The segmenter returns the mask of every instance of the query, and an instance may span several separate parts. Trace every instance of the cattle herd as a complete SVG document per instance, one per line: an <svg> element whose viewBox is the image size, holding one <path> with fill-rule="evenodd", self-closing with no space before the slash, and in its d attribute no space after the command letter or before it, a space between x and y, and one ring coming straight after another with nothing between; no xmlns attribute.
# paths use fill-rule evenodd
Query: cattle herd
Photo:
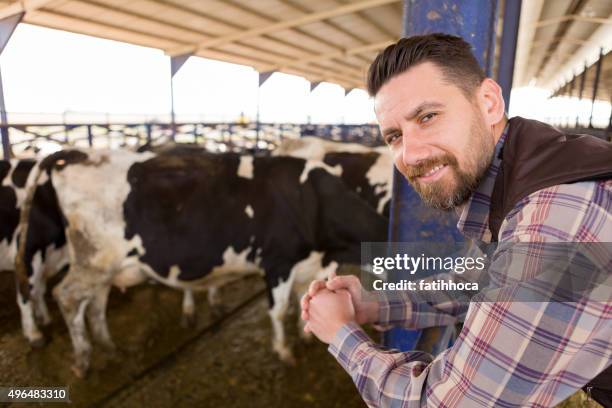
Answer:
<svg viewBox="0 0 612 408"><path fill-rule="evenodd" d="M323 277L343 263L360 264L360 242L386 240L392 173L392 160L386 147L373 148L306 137L285 142L271 154L212 153L192 145L168 145L146 151L66 149L40 159L0 161L0 271L13 271L17 285L17 298L24 335L33 346L45 344L39 325L49 324L50 319L45 300L47 280L62 270L68 270L52 291L68 327L74 350L73 372L82 377L88 371L91 349L90 337L109 349L114 347L106 322L106 304L112 285L123 289L151 280L184 291L183 312L186 322L194 319L193 291L210 290L250 274L259 274L265 281L274 333L273 347L283 361L292 362L292 354L285 341L283 322L292 295L301 296L312 279ZM11 278L5 272L0 278Z"/></svg>

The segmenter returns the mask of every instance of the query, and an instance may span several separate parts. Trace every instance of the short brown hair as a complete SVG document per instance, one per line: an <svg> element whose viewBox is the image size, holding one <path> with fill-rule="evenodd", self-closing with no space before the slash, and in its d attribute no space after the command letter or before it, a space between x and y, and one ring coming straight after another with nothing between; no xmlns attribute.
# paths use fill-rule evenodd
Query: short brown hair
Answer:
<svg viewBox="0 0 612 408"><path fill-rule="evenodd" d="M447 82L457 85L469 100L475 88L482 83L486 76L472 52L470 44L460 37L441 33L430 34L403 38L379 53L369 68L367 76L367 89L371 97L375 96L383 85L396 76L421 63L431 62L441 69Z"/></svg>

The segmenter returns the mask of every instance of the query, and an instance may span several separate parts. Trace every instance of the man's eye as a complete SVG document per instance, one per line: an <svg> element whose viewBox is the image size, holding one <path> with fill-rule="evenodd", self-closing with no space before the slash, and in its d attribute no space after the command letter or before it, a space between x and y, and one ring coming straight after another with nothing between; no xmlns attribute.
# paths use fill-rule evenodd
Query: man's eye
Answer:
<svg viewBox="0 0 612 408"><path fill-rule="evenodd" d="M429 113L421 117L421 123L425 123L430 121L433 117L437 115L437 113Z"/></svg>
<svg viewBox="0 0 612 408"><path fill-rule="evenodd" d="M392 145L399 137L399 135L397 134L392 134L388 136L387 136L385 140L385 141L388 145Z"/></svg>

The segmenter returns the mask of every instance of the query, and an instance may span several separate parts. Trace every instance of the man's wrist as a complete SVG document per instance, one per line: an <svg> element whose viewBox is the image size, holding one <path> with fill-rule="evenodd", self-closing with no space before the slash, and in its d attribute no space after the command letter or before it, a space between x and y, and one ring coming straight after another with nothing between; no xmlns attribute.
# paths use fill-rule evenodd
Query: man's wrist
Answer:
<svg viewBox="0 0 612 408"><path fill-rule="evenodd" d="M377 301L370 301L366 303L366 322L371 324L376 323L379 319L379 302Z"/></svg>
<svg viewBox="0 0 612 408"><path fill-rule="evenodd" d="M357 323L353 322L349 322L341 327L336 333L332 341L329 343L328 350L338 361L348 373L351 358L354 352L360 345L372 341L369 337Z"/></svg>

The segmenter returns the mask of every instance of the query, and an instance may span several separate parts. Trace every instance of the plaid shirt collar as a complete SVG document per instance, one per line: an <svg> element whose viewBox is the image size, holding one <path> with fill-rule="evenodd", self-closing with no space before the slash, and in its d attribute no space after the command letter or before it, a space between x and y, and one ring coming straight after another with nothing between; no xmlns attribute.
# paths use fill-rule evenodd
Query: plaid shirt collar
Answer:
<svg viewBox="0 0 612 408"><path fill-rule="evenodd" d="M501 136L496 145L493 159L484 177L476 189L469 198L466 203L457 209L459 216L457 227L462 234L467 238L487 243L491 242L491 233L488 226L489 214L492 194L496 177L499 171L501 163L501 150L505 142L508 131L508 124L506 124Z"/></svg>

